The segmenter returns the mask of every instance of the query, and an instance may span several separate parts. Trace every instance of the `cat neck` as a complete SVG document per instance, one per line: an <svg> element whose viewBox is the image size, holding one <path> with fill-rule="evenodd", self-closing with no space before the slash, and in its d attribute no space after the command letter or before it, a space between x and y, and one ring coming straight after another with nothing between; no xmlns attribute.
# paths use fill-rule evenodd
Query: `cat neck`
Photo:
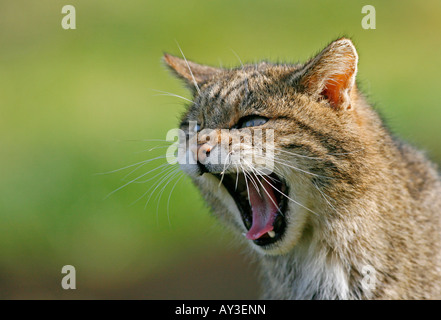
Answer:
<svg viewBox="0 0 441 320"><path fill-rule="evenodd" d="M342 256L338 251L332 248L332 243L318 237L307 231L295 248L287 254L275 256L266 255L260 257L263 281L262 292L263 298L268 299L323 299L327 300L344 299L358 299L372 295L368 288L363 289L363 276L359 271L363 264L352 255Z"/></svg>

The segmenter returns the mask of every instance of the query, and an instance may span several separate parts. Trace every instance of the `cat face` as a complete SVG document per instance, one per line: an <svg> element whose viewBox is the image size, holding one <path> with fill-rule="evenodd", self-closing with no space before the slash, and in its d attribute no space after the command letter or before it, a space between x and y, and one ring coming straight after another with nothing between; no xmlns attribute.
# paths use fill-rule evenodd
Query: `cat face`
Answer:
<svg viewBox="0 0 441 320"><path fill-rule="evenodd" d="M292 249L307 230L320 220L321 215L332 214L332 194L343 183L354 183L348 164L353 150L361 147L358 128L359 122L355 108L357 96L354 84L358 57L352 42L347 39L340 39L333 42L316 57L304 64L292 65L277 65L264 62L254 65L246 65L236 69L220 69L201 65L165 54L164 60L193 90L194 98L182 119L180 128L186 133L180 140L182 148L178 159L182 169L190 176L212 208L215 215L232 227L259 252L267 254L282 254Z"/></svg>

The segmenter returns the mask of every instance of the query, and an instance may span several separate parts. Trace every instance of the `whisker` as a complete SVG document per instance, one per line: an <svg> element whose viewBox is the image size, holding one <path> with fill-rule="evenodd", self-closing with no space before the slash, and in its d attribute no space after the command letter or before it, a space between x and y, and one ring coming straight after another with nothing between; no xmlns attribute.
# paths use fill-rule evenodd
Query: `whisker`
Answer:
<svg viewBox="0 0 441 320"><path fill-rule="evenodd" d="M123 181L132 174L146 164L147 163L144 163L133 170L128 174L122 178ZM169 165L168 163L164 163L156 167L148 172L147 173L147 174L155 171L165 166ZM147 181L151 181L149 180L145 180L141 181L137 181L133 183L145 183Z"/></svg>
<svg viewBox="0 0 441 320"><path fill-rule="evenodd" d="M238 183L239 174L239 170L237 164L236 165L236 178L235 187L235 191L237 191Z"/></svg>
<svg viewBox="0 0 441 320"><path fill-rule="evenodd" d="M365 148L362 148L360 149L348 152L342 153L327 153L327 155L332 155L336 156L341 155L346 155L360 152L365 150Z"/></svg>
<svg viewBox="0 0 441 320"><path fill-rule="evenodd" d="M315 174L310 172L299 168L291 165L285 162L278 160L274 160L274 162L284 166L286 166L290 168L294 169L300 172L317 177L329 179L334 179L336 178L317 174Z"/></svg>
<svg viewBox="0 0 441 320"><path fill-rule="evenodd" d="M171 196L176 186L181 179L185 176L184 172L181 172L181 174L176 181L172 187L167 201L167 218L169 222L170 225L171 223L170 221L169 208Z"/></svg>
<svg viewBox="0 0 441 320"><path fill-rule="evenodd" d="M280 209L278 204L276 203L275 202L269 194L265 187L264 188L263 184L258 177L259 176L261 176L268 184L268 181L263 177L267 175L262 174L259 170L248 163L248 167L254 172L254 175L257 181L258 182L259 182L262 187L262 188L267 195L273 203L281 215L283 216L283 214ZM271 185L274 188L272 189L276 189L275 187ZM246 161L245 159L244 161Z"/></svg>
<svg viewBox="0 0 441 320"><path fill-rule="evenodd" d="M248 175L250 179L250 181L254 186L260 196L260 191L258 186L252 178L250 173L249 172L245 172L244 170L244 175Z"/></svg>
<svg viewBox="0 0 441 320"><path fill-rule="evenodd" d="M244 173L244 177L247 191L248 197L248 201L251 208L251 204L250 197L249 188L247 178L246 171L243 167L241 163L239 161L239 164L241 168L243 173Z"/></svg>
<svg viewBox="0 0 441 320"><path fill-rule="evenodd" d="M159 149L165 148L169 148L171 146L169 145L163 145L161 146L157 146L147 149L146 149L139 151L135 152L135 154L139 154L144 152L148 152Z"/></svg>
<svg viewBox="0 0 441 320"><path fill-rule="evenodd" d="M161 159L166 157L165 154L164 156L160 156L152 159L144 160L143 161L132 164L118 169L106 172L100 173L95 173L95 175L102 175L109 174L124 170L125 169L141 164L150 162L156 160Z"/></svg>
<svg viewBox="0 0 441 320"><path fill-rule="evenodd" d="M305 170L301 169L283 161L279 160L277 160L273 158L274 159L269 159L275 163L288 167L293 169L307 174L310 175L323 178L331 179L335 179L336 178L321 175L315 174ZM265 156L254 155L255 157L266 158Z"/></svg>
<svg viewBox="0 0 441 320"><path fill-rule="evenodd" d="M319 157L313 157L300 154L280 148L278 148L274 147L273 149L284 153L292 155L297 157L309 159L316 160L325 160Z"/></svg>
<svg viewBox="0 0 441 320"><path fill-rule="evenodd" d="M268 175L264 175L264 176L261 177L274 189L282 195L286 197L288 199L307 210L316 215L319 216L317 213L310 209L298 202L288 196L273 185L265 179L266 178L264 177Z"/></svg>
<svg viewBox="0 0 441 320"><path fill-rule="evenodd" d="M167 179L170 174L174 173L174 172L179 169L171 167L173 168L168 168L162 171L161 174L164 176L156 181L155 181L151 187L136 200L131 204L134 204L140 200L151 191L151 192L146 203L144 207L145 210L151 198L158 187ZM152 192L151 190L154 188L154 189Z"/></svg>
<svg viewBox="0 0 441 320"><path fill-rule="evenodd" d="M125 140L120 140L118 141L129 142L165 142L170 144L174 142L175 141L171 141L162 139L123 139Z"/></svg>
<svg viewBox="0 0 441 320"><path fill-rule="evenodd" d="M172 172L174 173L166 179L168 179L168 180L165 184L161 189L155 199L156 202L157 200L156 213L157 217L158 215L159 207L161 198L162 198L163 193L166 188L180 172L177 170Z"/></svg>
<svg viewBox="0 0 441 320"><path fill-rule="evenodd" d="M326 196L324 192L321 190L320 189L313 181L312 183L314 186L319 192L329 206L338 214L338 211L336 209L330 202L327 198L329 196Z"/></svg>
<svg viewBox="0 0 441 320"><path fill-rule="evenodd" d="M321 160L323 161L326 160L320 157L313 157L300 154L294 152L279 148L275 148L274 146L274 150L280 151L285 153L293 155L299 157L316 160ZM332 156L346 155L360 152L365 150L365 148L361 148L356 150L342 153L326 153L326 155L334 155Z"/></svg>
<svg viewBox="0 0 441 320"><path fill-rule="evenodd" d="M177 168L171 167L164 167L166 168L162 168L161 172L160 172L151 179L153 179L158 176L161 175L165 175L171 171L172 170ZM150 188L137 199L129 205L133 205L143 198L160 180L157 180Z"/></svg>
<svg viewBox="0 0 441 320"><path fill-rule="evenodd" d="M160 181L156 186L154 189L151 193L146 203L144 208L146 208L150 200L154 194L155 192L165 181L178 172L179 169L174 168L176 169L169 171L168 172ZM157 197L156 198L157 200Z"/></svg>
<svg viewBox="0 0 441 320"><path fill-rule="evenodd" d="M133 183L141 184L145 184L145 183L155 179L157 177L161 175L162 173L162 171L158 173L154 176L145 180L140 181L136 181ZM175 165L169 165L170 167L174 168L177 166ZM164 168L162 169L168 169L166 168L168 167Z"/></svg>
<svg viewBox="0 0 441 320"><path fill-rule="evenodd" d="M193 82L196 88L199 95L201 94L201 92L197 83L191 69L189 64L182 50L177 41L176 42L176 43L185 61L190 73L193 80Z"/></svg>
<svg viewBox="0 0 441 320"><path fill-rule="evenodd" d="M150 89L150 90L155 91L161 93L153 96L169 96L176 97L182 99L191 103L195 103L196 104L195 102L189 99L179 95L165 91L158 90L154 89Z"/></svg>
<svg viewBox="0 0 441 320"><path fill-rule="evenodd" d="M230 155L231 153L232 155L232 151L228 153L225 161L223 169L221 173L221 177L220 181L219 186L222 184L224 177L226 169L225 167L227 163L228 159ZM227 168L228 170L228 168L230 164L229 164Z"/></svg>
<svg viewBox="0 0 441 320"><path fill-rule="evenodd" d="M266 189L263 185L263 183L258 178L256 174L256 179L260 184L262 187L262 188L267 195L270 199L271 201L277 209L278 212L283 216L284 216L283 212L280 210L279 206L272 198ZM262 178L263 179L268 183L268 182L264 177L264 175L260 175ZM273 189L278 189L274 187L273 187Z"/></svg>
<svg viewBox="0 0 441 320"><path fill-rule="evenodd" d="M232 49L230 49L239 61L241 65L242 71L244 72L245 76L245 86L247 94L249 94L249 93L248 76L247 78L246 74L243 62L242 61L238 54Z"/></svg>
<svg viewBox="0 0 441 320"><path fill-rule="evenodd" d="M267 181L274 189L284 196L298 205L309 211L317 216L319 216L319 214L303 205L300 203L291 198L284 193L279 190L279 189L275 187L270 183ZM263 176L262 178L265 180L266 180Z"/></svg>
<svg viewBox="0 0 441 320"><path fill-rule="evenodd" d="M250 180L253 184L256 190L260 196L261 198L262 196L260 192L260 189L258 185L253 176L253 173L248 173L249 178Z"/></svg>
<svg viewBox="0 0 441 320"><path fill-rule="evenodd" d="M137 180L145 176L151 172L149 170L148 172L143 174L132 180L121 186L110 193L103 199L105 199L109 198L111 195L127 186L128 185L135 182Z"/></svg>

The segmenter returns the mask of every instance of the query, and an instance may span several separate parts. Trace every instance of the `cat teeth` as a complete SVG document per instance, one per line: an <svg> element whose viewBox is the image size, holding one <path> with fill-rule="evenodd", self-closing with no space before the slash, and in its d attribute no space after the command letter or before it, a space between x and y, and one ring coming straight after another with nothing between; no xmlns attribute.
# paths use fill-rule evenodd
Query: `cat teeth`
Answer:
<svg viewBox="0 0 441 320"><path fill-rule="evenodd" d="M275 233L274 231L268 231L267 234L272 238L274 238L276 234ZM243 236L246 237L246 233L242 233Z"/></svg>

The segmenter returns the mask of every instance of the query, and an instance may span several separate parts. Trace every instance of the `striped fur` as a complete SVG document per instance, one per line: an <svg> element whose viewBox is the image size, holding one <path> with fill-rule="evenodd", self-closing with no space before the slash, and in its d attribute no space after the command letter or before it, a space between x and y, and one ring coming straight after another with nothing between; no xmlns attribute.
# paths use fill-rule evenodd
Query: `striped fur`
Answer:
<svg viewBox="0 0 441 320"><path fill-rule="evenodd" d="M275 130L276 169L290 185L290 196L305 207L290 202L286 217L288 222L286 234L279 242L266 249L259 248L241 236L245 230L230 196L209 174L199 175L193 172L189 173L216 216L237 231L239 241L247 241L262 266L262 292L265 299L426 299L441 298L441 241L440 237L441 183L437 170L420 152L392 136L376 113L355 85L358 57L352 42L347 39L340 39L333 42L318 55L304 64L273 64L265 62L231 69L221 69L203 66L168 55L163 59L194 91L194 100L183 117L183 130L187 121L197 121L203 128L230 129L242 118L256 113L270 119L263 127ZM375 288L363 288L364 266L372 266L375 270Z"/></svg>

